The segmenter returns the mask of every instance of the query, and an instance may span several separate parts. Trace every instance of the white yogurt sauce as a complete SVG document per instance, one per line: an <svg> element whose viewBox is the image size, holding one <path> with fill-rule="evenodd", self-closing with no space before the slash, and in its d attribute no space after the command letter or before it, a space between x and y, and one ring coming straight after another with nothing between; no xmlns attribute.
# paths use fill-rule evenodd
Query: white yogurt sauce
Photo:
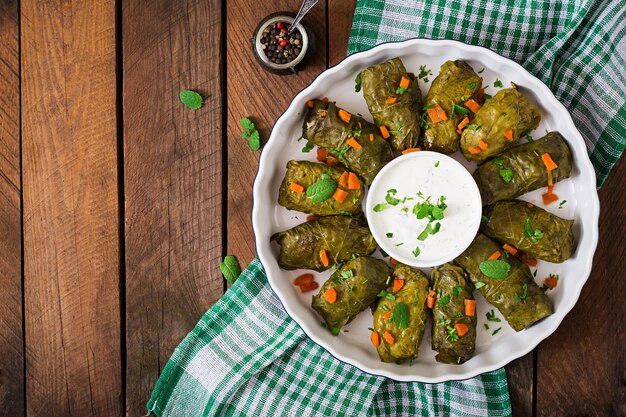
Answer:
<svg viewBox="0 0 626 417"><path fill-rule="evenodd" d="M414 266L423 267L440 265L453 259L467 248L477 233L481 219L482 206L479 190L470 173L457 161L443 154L432 152L414 152L400 157L391 162L381 170L370 187L366 203L366 212L370 228L374 237L383 250L400 262ZM413 212L414 206L429 197L432 204L437 205L439 197L444 196L446 206L443 219L430 222L431 227L440 222L440 230L434 234L429 234L423 242L417 238L429 223L429 218L418 219ZM398 190L393 196L401 201L406 197L405 201L393 206L385 201L388 190ZM382 211L374 211L374 207L382 203L387 205ZM415 247L419 247L419 254L414 256Z"/></svg>

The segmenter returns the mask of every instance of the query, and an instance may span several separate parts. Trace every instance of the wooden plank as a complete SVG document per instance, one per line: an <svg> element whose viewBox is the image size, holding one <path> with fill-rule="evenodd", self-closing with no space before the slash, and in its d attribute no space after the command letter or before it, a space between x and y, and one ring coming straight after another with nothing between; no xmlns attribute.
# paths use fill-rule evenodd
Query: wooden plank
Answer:
<svg viewBox="0 0 626 417"><path fill-rule="evenodd" d="M513 416L530 416L532 413L534 390L534 377L533 373L534 369L533 360L534 351L512 362L505 366L506 371Z"/></svg>
<svg viewBox="0 0 626 417"><path fill-rule="evenodd" d="M626 175L626 161L622 158L599 192L601 210L599 244L595 255L592 274L583 289L578 303L565 319L557 331L539 347L538 360L537 415L598 415L609 416L626 415L626 396L624 358L625 338L620 319L626 316L626 310L623 295L626 290L623 261L626 257L626 247L622 242L626 232L626 192L623 186ZM577 280L577 276L565 276L561 280Z"/></svg>
<svg viewBox="0 0 626 417"><path fill-rule="evenodd" d="M347 1L328 1L329 25L328 29L329 33L328 39L329 45L329 53L330 65L333 66L337 64L347 56L348 42L352 24L353 17L356 5L356 0Z"/></svg>
<svg viewBox="0 0 626 417"><path fill-rule="evenodd" d="M119 288L119 248L116 109L115 1L39 2L28 0L21 2L21 51L23 162L24 257L26 352L26 386L28 415L55 416L121 415L121 375Z"/></svg>
<svg viewBox="0 0 626 417"><path fill-rule="evenodd" d="M126 240L126 279L127 413L132 416L142 415L157 378L175 348L208 308L223 294L223 281L219 269L222 247L222 176L222 148L221 144L222 118L220 56L221 28L221 2L217 0L187 1L182 8L178 2L130 0L122 4L123 40L124 164ZM196 111L187 108L178 100L179 91L193 88L208 97L203 108Z"/></svg>
<svg viewBox="0 0 626 417"><path fill-rule="evenodd" d="M21 235L20 182L20 121L19 74L19 14L17 1L0 1L0 286L2 293L0 300L0 416L24 416L24 370L22 316Z"/></svg>

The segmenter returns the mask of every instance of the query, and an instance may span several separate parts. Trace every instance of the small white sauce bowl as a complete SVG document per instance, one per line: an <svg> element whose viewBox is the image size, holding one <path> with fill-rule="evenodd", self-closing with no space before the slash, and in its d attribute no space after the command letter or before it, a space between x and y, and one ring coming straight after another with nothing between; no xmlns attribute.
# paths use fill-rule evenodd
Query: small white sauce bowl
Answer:
<svg viewBox="0 0 626 417"><path fill-rule="evenodd" d="M366 203L366 214L370 229L379 246L392 257L398 261L414 267L432 267L451 261L462 253L472 242L480 226L482 211L482 206L480 192L472 176L464 166L451 157L436 152L420 151L400 156L389 163L380 171L369 188ZM444 212L444 218L432 222L431 227L440 222L440 230L435 234L430 234L423 242L417 239L429 222L428 218L419 220L412 211L416 203L424 202L423 198L417 196L419 191L426 198L430 196L430 202L436 205L440 196L445 196L447 207ZM393 197L401 200L405 197L412 198L395 206L387 204L385 210L374 212L374 206L386 202L385 198L390 188L398 191ZM420 250L419 256L414 256L413 252L417 246ZM394 236L388 237L388 232ZM401 211L404 206L406 212Z"/></svg>

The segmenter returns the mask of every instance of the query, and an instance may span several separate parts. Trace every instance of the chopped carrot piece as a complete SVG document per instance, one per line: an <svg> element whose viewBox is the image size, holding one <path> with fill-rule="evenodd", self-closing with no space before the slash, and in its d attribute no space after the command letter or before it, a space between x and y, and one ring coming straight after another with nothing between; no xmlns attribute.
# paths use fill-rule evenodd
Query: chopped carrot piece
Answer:
<svg viewBox="0 0 626 417"><path fill-rule="evenodd" d="M478 91L477 96L477 102L481 105L483 104L484 100L484 95L485 89L481 87Z"/></svg>
<svg viewBox="0 0 626 417"><path fill-rule="evenodd" d="M475 311L476 301L471 299L467 299L465 300L464 301L465 311L465 315L470 317L475 315Z"/></svg>
<svg viewBox="0 0 626 417"><path fill-rule="evenodd" d="M331 304L335 303L337 299L337 293L334 287L331 287L323 293L323 297Z"/></svg>
<svg viewBox="0 0 626 417"><path fill-rule="evenodd" d="M468 151L472 154L478 154L482 151L480 147L474 146L470 146L469 148L468 146Z"/></svg>
<svg viewBox="0 0 626 417"><path fill-rule="evenodd" d="M342 203L346 198L348 196L348 192L345 191L339 188L337 188L334 193L333 195L333 199L337 201L338 203Z"/></svg>
<svg viewBox="0 0 626 417"><path fill-rule="evenodd" d="M410 84L410 79L406 77L402 76L399 86L404 88L408 88Z"/></svg>
<svg viewBox="0 0 626 417"><path fill-rule="evenodd" d="M385 341L386 342L391 345L392 344L395 342L395 338L393 336L390 332L386 330L383 336L383 337Z"/></svg>
<svg viewBox="0 0 626 417"><path fill-rule="evenodd" d="M546 193L542 194L543 203L546 205L550 204L556 201L558 201L559 197L555 194L549 191Z"/></svg>
<svg viewBox="0 0 626 417"><path fill-rule="evenodd" d="M289 186L292 191L296 193L300 193L304 191L304 187L301 185L295 182L291 182L290 186Z"/></svg>
<svg viewBox="0 0 626 417"><path fill-rule="evenodd" d="M335 167L340 165L338 159L331 155L328 155L325 161L326 164L332 167Z"/></svg>
<svg viewBox="0 0 626 417"><path fill-rule="evenodd" d="M320 260L321 262L324 267L328 267L329 265L329 259L326 250L322 249L320 251Z"/></svg>
<svg viewBox="0 0 626 417"><path fill-rule="evenodd" d="M492 253L488 259L489 260L496 260L500 258L501 256L501 252L499 251L494 251L496 252Z"/></svg>
<svg viewBox="0 0 626 417"><path fill-rule="evenodd" d="M390 137L390 134L386 126L382 125L384 126L380 126L380 131L384 139L386 139Z"/></svg>
<svg viewBox="0 0 626 417"><path fill-rule="evenodd" d="M527 203L527 207L530 208L534 207L535 206L531 203Z"/></svg>
<svg viewBox="0 0 626 417"><path fill-rule="evenodd" d="M321 162L325 162L326 158L329 154L327 150L323 148L318 148L317 151L317 160Z"/></svg>
<svg viewBox="0 0 626 417"><path fill-rule="evenodd" d="M320 114L321 117L326 117L327 115L327 111L321 111Z"/></svg>
<svg viewBox="0 0 626 417"><path fill-rule="evenodd" d="M362 147L354 137L352 137L348 139L346 143L351 146L357 149L361 149Z"/></svg>
<svg viewBox="0 0 626 417"><path fill-rule="evenodd" d="M406 154L414 152L418 152L421 151L421 148L415 147L417 148L408 148L402 151L402 154Z"/></svg>
<svg viewBox="0 0 626 417"><path fill-rule="evenodd" d="M341 175L339 180L338 185L342 187L347 187L348 185L348 179L349 175L347 171L344 171Z"/></svg>
<svg viewBox="0 0 626 417"><path fill-rule="evenodd" d="M462 134L462 130L458 129L456 131L457 134L461 135Z"/></svg>
<svg viewBox="0 0 626 417"><path fill-rule="evenodd" d="M349 122L351 119L351 114L346 111L342 109L341 108L338 112L339 117L345 122Z"/></svg>
<svg viewBox="0 0 626 417"><path fill-rule="evenodd" d="M473 99L470 99L466 101L465 100L464 105L474 113L478 112L481 106Z"/></svg>
<svg viewBox="0 0 626 417"><path fill-rule="evenodd" d="M503 136L508 140L513 140L513 132L512 130L508 130L504 132L503 131Z"/></svg>
<svg viewBox="0 0 626 417"><path fill-rule="evenodd" d="M436 293L434 290L430 290L427 297L427 301L426 303L427 307L432 309L434 306L436 298Z"/></svg>
<svg viewBox="0 0 626 417"><path fill-rule="evenodd" d="M391 310L387 312L383 315L383 320L388 321L390 318L393 311Z"/></svg>
<svg viewBox="0 0 626 417"><path fill-rule="evenodd" d="M397 265L398 263L398 261L392 257L390 257L390 264L393 265Z"/></svg>
<svg viewBox="0 0 626 417"><path fill-rule="evenodd" d="M548 182L548 186L553 186L553 179L552 170L547 170Z"/></svg>
<svg viewBox="0 0 626 417"><path fill-rule="evenodd" d="M454 325L454 326L459 336L462 336L466 334L469 330L468 326L462 323L458 323Z"/></svg>
<svg viewBox="0 0 626 417"><path fill-rule="evenodd" d="M403 288L404 284L404 280L398 279L394 279L393 282L393 292L397 292L401 290Z"/></svg>
<svg viewBox="0 0 626 417"><path fill-rule="evenodd" d="M369 138L369 139L372 143L374 140L374 134L372 133L370 133Z"/></svg>
<svg viewBox="0 0 626 417"><path fill-rule="evenodd" d="M544 285L549 288L555 288L557 285L558 281L558 277L553 275L550 275L549 277L544 280Z"/></svg>
<svg viewBox="0 0 626 417"><path fill-rule="evenodd" d="M509 244L504 244L503 247L504 251L505 250L512 255L514 255L515 256L518 252L517 248Z"/></svg>
<svg viewBox="0 0 626 417"><path fill-rule="evenodd" d="M543 153L541 156L542 160L548 171L551 171L559 167L558 166L552 159L551 156L547 153Z"/></svg>
<svg viewBox="0 0 626 417"><path fill-rule="evenodd" d="M393 104L397 101L397 97L396 97L391 96L387 98L385 102L387 104Z"/></svg>
<svg viewBox="0 0 626 417"><path fill-rule="evenodd" d="M463 129L468 123L469 125L469 119L466 115L457 126L458 130L459 130Z"/></svg>
<svg viewBox="0 0 626 417"><path fill-rule="evenodd" d="M374 346L377 347L380 345L381 341L380 336L378 332L373 331L371 334L371 341Z"/></svg>
<svg viewBox="0 0 626 417"><path fill-rule="evenodd" d="M312 100L308 100L306 103L307 107L312 108L314 107L314 102Z"/></svg>
<svg viewBox="0 0 626 417"><path fill-rule="evenodd" d="M308 285L312 283L314 279L313 274L308 273L304 273L306 274L301 275L294 280L294 285L300 286L301 285Z"/></svg>
<svg viewBox="0 0 626 417"><path fill-rule="evenodd" d="M357 190L361 188L361 185L359 180L356 174L350 172L348 175L347 181L347 185L348 189L353 190Z"/></svg>
<svg viewBox="0 0 626 417"><path fill-rule="evenodd" d="M448 120L448 118L445 112L441 107L439 103L436 103L433 108L428 109L427 112L433 124L439 123L439 122Z"/></svg>
<svg viewBox="0 0 626 417"><path fill-rule="evenodd" d="M525 252L519 251L517 255L518 258L523 262L529 266L534 267L536 267L538 263L537 259L528 257L528 256Z"/></svg>
<svg viewBox="0 0 626 417"><path fill-rule="evenodd" d="M304 293L317 289L319 286L320 285L316 282L314 281L309 284L304 284L299 286L300 289L302 293Z"/></svg>
<svg viewBox="0 0 626 417"><path fill-rule="evenodd" d="M489 146L487 142L486 142L482 139L480 139L478 145L479 146L481 150L486 150L488 147Z"/></svg>
<svg viewBox="0 0 626 417"><path fill-rule="evenodd" d="M319 217L317 216L312 214L312 215L307 216L307 221L310 221L315 220Z"/></svg>

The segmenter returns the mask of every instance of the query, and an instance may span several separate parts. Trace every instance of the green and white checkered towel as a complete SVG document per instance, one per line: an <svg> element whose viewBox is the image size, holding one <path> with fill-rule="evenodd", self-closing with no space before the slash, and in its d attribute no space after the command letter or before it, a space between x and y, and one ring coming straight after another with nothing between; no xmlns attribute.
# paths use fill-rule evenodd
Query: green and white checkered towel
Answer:
<svg viewBox="0 0 626 417"><path fill-rule="evenodd" d="M435 384L403 383L368 374L341 362L310 340L287 314L269 285L261 263L256 258L221 299L204 315L196 326L177 348L162 373L147 406L150 411L158 416L188 417L221 415L234 416L396 416L400 415L423 416L510 416L511 412L505 373L502 369L464 381Z"/></svg>
<svg viewBox="0 0 626 417"><path fill-rule="evenodd" d="M519 63L545 83L570 112L576 126L584 138L597 176L597 186L601 185L626 146L626 0L429 0L358 0L349 45L349 53L368 49L382 42L404 40L410 38L451 39L488 48Z"/></svg>

